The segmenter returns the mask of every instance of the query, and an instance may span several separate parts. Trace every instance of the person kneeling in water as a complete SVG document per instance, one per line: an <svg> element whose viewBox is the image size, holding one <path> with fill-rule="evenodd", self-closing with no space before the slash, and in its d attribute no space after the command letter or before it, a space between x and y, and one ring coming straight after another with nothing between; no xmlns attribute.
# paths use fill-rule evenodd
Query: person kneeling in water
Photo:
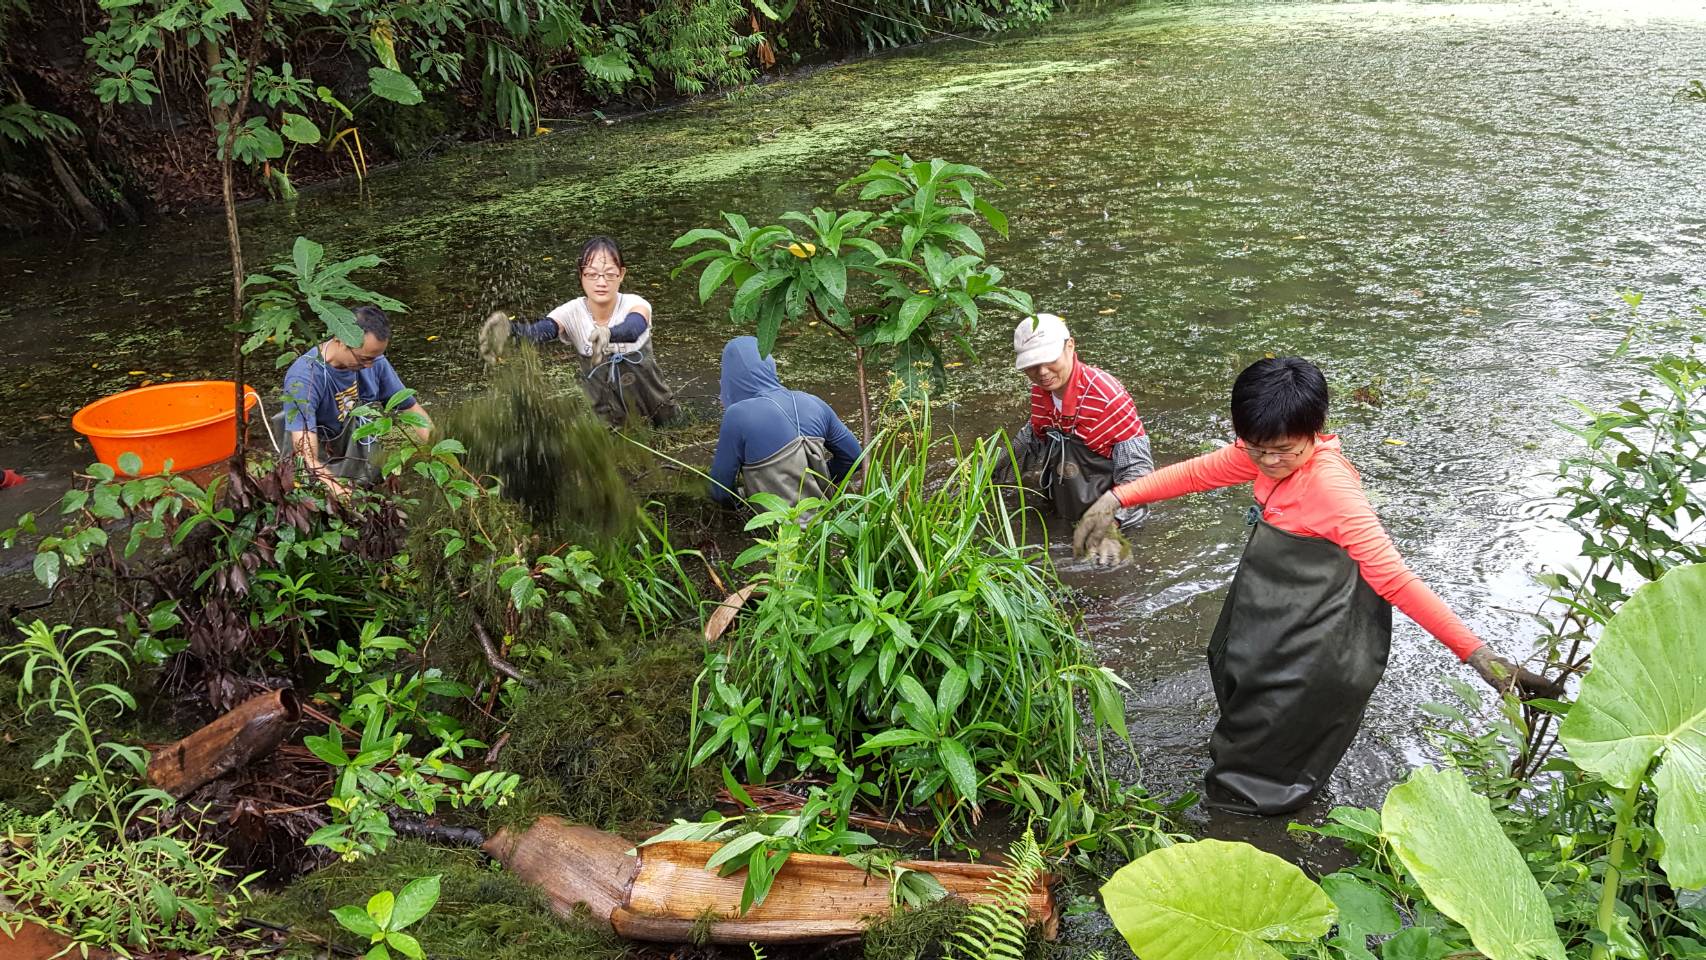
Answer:
<svg viewBox="0 0 1706 960"><path fill-rule="evenodd" d="M737 484L747 497L756 492L772 492L792 505L807 497L824 497L847 476L862 451L859 442L827 403L813 394L785 389L779 382L774 359L759 356L757 339L749 335L730 340L723 350L719 399L724 411L711 473L710 495L718 504L733 505L740 501Z"/></svg>
<svg viewBox="0 0 1706 960"><path fill-rule="evenodd" d="M552 310L546 317L531 322L513 321L501 310L488 317L480 333L482 355L494 362L511 339L518 338L540 344L557 340L572 346L581 359L583 383L597 414L616 427L624 426L632 414L638 414L659 425L672 421L678 412L673 393L664 380L651 349L653 309L644 298L619 291L626 272L619 249L612 239L600 236L587 241L580 256L580 281L584 295Z"/></svg>
<svg viewBox="0 0 1706 960"><path fill-rule="evenodd" d="M1392 605L1402 610L1501 692L1514 686L1522 696L1559 697L1560 686L1495 654L1406 565L1379 522L1336 436L1323 434L1329 403L1327 383L1315 365L1296 357L1258 360L1238 375L1231 394L1231 418L1237 442L1114 488L1087 511L1074 537L1080 551L1110 528L1117 510L1222 487L1252 483L1255 502L1247 520L1253 528L1208 646L1209 667L1220 715L1211 740L1206 786L1209 805L1238 812L1274 815L1297 810L1324 786L1353 739L1373 690L1383 675L1389 654Z"/></svg>
<svg viewBox="0 0 1706 960"><path fill-rule="evenodd" d="M1130 395L1115 377L1080 360L1065 321L1049 313L1021 320L1014 332L1015 367L1030 380L1030 418L1011 440L1017 468L1002 449L996 481L1008 485L1034 461L1040 462L1040 487L1060 518L1071 524L1113 486L1149 474L1153 469L1150 441ZM1099 565L1113 565L1122 560L1121 544L1110 528L1084 551ZM1124 531L1140 528L1148 512L1145 506L1118 509L1116 518Z"/></svg>

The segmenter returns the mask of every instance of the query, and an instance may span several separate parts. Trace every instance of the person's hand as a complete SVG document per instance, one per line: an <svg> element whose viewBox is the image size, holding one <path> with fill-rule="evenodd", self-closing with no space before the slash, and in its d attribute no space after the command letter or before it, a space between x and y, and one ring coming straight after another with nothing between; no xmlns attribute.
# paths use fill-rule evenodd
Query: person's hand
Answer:
<svg viewBox="0 0 1706 960"><path fill-rule="evenodd" d="M487 364L495 364L508 347L511 336L511 320L507 313L500 310L492 313L483 323L478 336L480 354Z"/></svg>
<svg viewBox="0 0 1706 960"><path fill-rule="evenodd" d="M1548 679L1542 675L1520 667L1495 653L1490 646L1484 645L1473 652L1467 662L1488 684L1501 693L1515 692L1519 698L1525 700L1534 698L1559 699L1565 694L1561 683Z"/></svg>
<svg viewBox="0 0 1706 960"><path fill-rule="evenodd" d="M594 358L601 358L609 353L610 333L609 327L594 324L588 335L588 341Z"/></svg>
<svg viewBox="0 0 1706 960"><path fill-rule="evenodd" d="M313 471L315 477L331 497L341 501L348 501L350 494L350 488L336 478L329 468L322 466Z"/></svg>
<svg viewBox="0 0 1706 960"><path fill-rule="evenodd" d="M1113 533L1115 522L1115 512L1119 507L1119 501L1110 489L1087 509L1078 522L1074 535L1074 554L1080 556L1086 556L1092 547L1097 547Z"/></svg>

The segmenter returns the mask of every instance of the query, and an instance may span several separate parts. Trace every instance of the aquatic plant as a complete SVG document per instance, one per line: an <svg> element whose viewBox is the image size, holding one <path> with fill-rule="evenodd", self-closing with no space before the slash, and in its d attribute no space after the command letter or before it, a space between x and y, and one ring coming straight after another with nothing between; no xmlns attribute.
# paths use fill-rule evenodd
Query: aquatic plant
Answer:
<svg viewBox="0 0 1706 960"><path fill-rule="evenodd" d="M885 433L868 453L872 467L862 488L788 507L776 498L755 497L764 510L747 525L761 533L735 563L756 584L751 603L729 643L710 652L698 691L698 719L688 758L693 766L726 760L747 784L792 777L829 776L885 810L927 807L940 825L938 838L958 836L992 804L1042 819L1049 844L1063 845L1090 821L1107 785L1098 763L1105 730L1125 737L1123 684L1112 672L1088 661L1063 606L1063 592L1042 549L1026 545L1022 516L1007 507L992 476L996 461L994 440L962 448L957 438L932 438L926 413L919 413L908 430ZM1093 723L1085 725L1077 709L1080 694L1089 704ZM952 464L946 478L931 477L932 464Z"/></svg>
<svg viewBox="0 0 1706 960"><path fill-rule="evenodd" d="M917 163L908 156L882 153L865 172L841 185L837 192L858 188L860 201L888 201L876 210L786 212L781 223L754 228L743 215L723 213L731 232L699 227L676 239L674 249L710 241L712 246L688 257L675 272L703 262L698 288L702 304L728 283L735 288L729 317L738 324L755 328L760 354L769 355L784 324L819 323L844 340L852 352L860 398L863 442L870 445L873 424L866 365L869 354L892 349L892 373L910 386L943 373L945 341L951 337L969 355L966 337L974 331L983 310L993 305L1027 316L1033 310L1029 295L1002 284L1003 271L986 261L984 241L971 223L975 216L1005 238L1007 218L977 192L996 181L978 167L936 159Z"/></svg>
<svg viewBox="0 0 1706 960"><path fill-rule="evenodd" d="M103 668L127 677L133 666L127 650L108 630L50 626L38 620L24 627L24 639L0 652L0 662L20 666L19 698L28 716L45 714L61 728L50 749L35 761L35 769L70 766L76 777L51 810L37 817L0 816L6 870L0 870L0 895L21 907L21 912L0 912L0 931L15 930L18 923L37 923L74 940L85 953L91 946L119 951L204 951L224 937L254 875L230 882L231 874L221 866L225 849L204 841L193 824L168 824L174 800L167 794L142 782L150 758L143 748L107 739L101 724L136 706L133 696L114 682L95 682L90 676Z"/></svg>

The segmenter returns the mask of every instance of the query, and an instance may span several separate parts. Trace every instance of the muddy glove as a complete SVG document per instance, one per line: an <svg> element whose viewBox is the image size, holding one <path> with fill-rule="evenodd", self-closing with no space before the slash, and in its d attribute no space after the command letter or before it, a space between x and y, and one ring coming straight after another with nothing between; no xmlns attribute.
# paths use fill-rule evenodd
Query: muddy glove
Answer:
<svg viewBox="0 0 1706 960"><path fill-rule="evenodd" d="M600 359L609 354L610 334L610 327L594 324L587 337L588 342L592 351L591 356L595 359Z"/></svg>
<svg viewBox="0 0 1706 960"><path fill-rule="evenodd" d="M1104 540L1108 540L1115 530L1115 512L1121 505L1111 490L1104 494L1086 510L1078 522L1074 535L1074 554L1080 556L1088 555L1092 547L1099 548Z"/></svg>
<svg viewBox="0 0 1706 960"><path fill-rule="evenodd" d="M487 364L495 364L508 347L511 336L511 319L507 313L500 310L492 313L484 322L480 330L478 339L480 354Z"/></svg>
<svg viewBox="0 0 1706 960"><path fill-rule="evenodd" d="M1116 534L1111 532L1098 543L1092 545L1089 551L1089 556L1094 566L1101 567L1112 567L1117 566L1129 558L1129 554L1124 545Z"/></svg>
<svg viewBox="0 0 1706 960"><path fill-rule="evenodd" d="M1490 646L1483 645L1471 654L1467 662L1488 684L1501 693L1512 692L1513 686L1519 698L1524 700L1535 698L1560 699L1564 693L1562 685L1539 674L1518 666L1495 653Z"/></svg>

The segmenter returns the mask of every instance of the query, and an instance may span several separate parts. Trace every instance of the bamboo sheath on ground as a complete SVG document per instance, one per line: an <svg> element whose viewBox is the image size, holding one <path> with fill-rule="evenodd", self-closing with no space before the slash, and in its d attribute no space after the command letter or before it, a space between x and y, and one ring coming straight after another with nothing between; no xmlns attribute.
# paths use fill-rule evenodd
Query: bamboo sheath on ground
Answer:
<svg viewBox="0 0 1706 960"><path fill-rule="evenodd" d="M520 834L506 828L486 843L485 850L546 894L555 912L568 917L579 904L625 939L689 943L707 912L725 918L708 925L712 942L778 944L861 936L869 922L890 912L890 882L837 857L795 853L780 870L765 902L741 917L738 912L745 875L721 877L703 866L720 845L706 842L664 842L635 849L627 840L587 827L570 825L546 816ZM906 861L901 865L931 874L953 895L974 903L990 898L990 887L1002 870L999 866L930 861ZM1054 900L1045 880L1033 888L1027 902L1028 919L1052 939L1059 927Z"/></svg>
<svg viewBox="0 0 1706 960"><path fill-rule="evenodd" d="M153 753L147 772L149 781L177 798L183 798L205 784L271 753L301 718L300 703L289 689L279 689L255 696L184 738Z"/></svg>

